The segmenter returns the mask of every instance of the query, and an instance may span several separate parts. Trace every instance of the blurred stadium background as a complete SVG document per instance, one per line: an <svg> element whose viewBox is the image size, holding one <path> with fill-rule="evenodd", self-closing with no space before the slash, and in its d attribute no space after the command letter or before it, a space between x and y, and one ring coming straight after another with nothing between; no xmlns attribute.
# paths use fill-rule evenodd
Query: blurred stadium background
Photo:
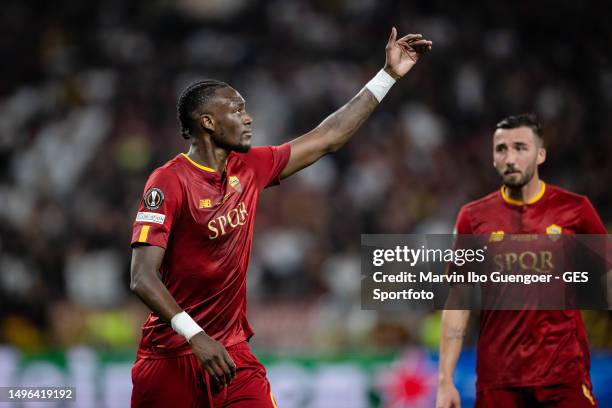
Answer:
<svg viewBox="0 0 612 408"><path fill-rule="evenodd" d="M251 344L266 365L280 407L430 407L435 393L439 313L379 313L360 310L360 233L449 233L460 205L499 187L491 162L490 139L495 122L506 114L536 111L544 123L549 156L542 170L544 180L589 196L610 231L612 226L612 80L610 11L586 2L489 2L473 6L446 1L292 0L64 1L53 2L4 1L0 7L0 45L3 73L0 79L0 385L77 385L78 407L127 407L131 388L130 370L146 309L128 289L131 227L147 174L187 146L179 134L175 116L176 95L192 80L210 76L230 83L244 95L254 120L255 144L280 144L312 128L359 90L384 63L384 47L392 24L402 33L419 31L434 41L434 50L398 85L348 146L262 195L249 278L250 317L256 333ZM612 407L612 313L584 312L593 353L593 381L601 407ZM467 407L474 399L474 345L477 324L473 322L456 380Z"/></svg>

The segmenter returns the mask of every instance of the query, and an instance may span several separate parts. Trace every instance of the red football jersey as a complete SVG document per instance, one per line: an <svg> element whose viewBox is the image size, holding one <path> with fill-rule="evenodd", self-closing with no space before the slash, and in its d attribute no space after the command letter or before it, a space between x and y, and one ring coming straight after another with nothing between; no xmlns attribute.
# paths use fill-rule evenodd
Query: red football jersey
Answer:
<svg viewBox="0 0 612 408"><path fill-rule="evenodd" d="M579 382L590 385L589 369L590 361L587 338L580 312L576 310L543 311L539 310L503 311L481 310L480 332L477 350L477 390L500 387L533 386ZM606 230L595 210L587 198L550 185L542 184L540 193L528 203L519 202L508 197L503 189L463 206L457 218L456 229L458 234L543 234L550 233L579 234L607 234Z"/></svg>
<svg viewBox="0 0 612 408"><path fill-rule="evenodd" d="M180 154L152 173L146 184L144 196L133 226L132 245L148 244L165 248L165 253L159 273L162 281L179 305L212 337L228 347L248 339L253 333L247 320L246 299L246 274L251 251L256 208L259 194L266 186L278 183L280 174L289 160L290 146L286 144L276 147L254 147L246 154L230 153L227 159L225 172L221 173L195 163L186 154ZM143 327L138 356L151 358L187 354L192 351L183 337L175 333L170 326L151 313Z"/></svg>

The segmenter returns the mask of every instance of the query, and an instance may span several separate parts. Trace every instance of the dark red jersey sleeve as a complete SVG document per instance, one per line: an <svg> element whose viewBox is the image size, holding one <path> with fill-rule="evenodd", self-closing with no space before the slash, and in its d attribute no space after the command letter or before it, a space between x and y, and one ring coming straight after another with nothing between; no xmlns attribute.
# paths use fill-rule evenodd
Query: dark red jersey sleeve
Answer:
<svg viewBox="0 0 612 408"><path fill-rule="evenodd" d="M162 247L166 250L170 232L180 210L182 201L182 190L177 175L169 168L164 167L154 171L149 178L146 184L141 202L133 226L133 230L131 242L132 247L142 244L147 244Z"/></svg>
<svg viewBox="0 0 612 408"><path fill-rule="evenodd" d="M279 146L264 146L251 148L249 152L243 155L242 159L251 166L255 173L256 180L259 190L269 186L275 185L280 183L280 174L288 163L290 156L290 145L286 143Z"/></svg>
<svg viewBox="0 0 612 408"><path fill-rule="evenodd" d="M578 296L580 296L582 304L591 309L608 309L607 296L607 285L601 283L606 282L605 276L612 266L612 248L607 235L607 231L602 221L588 198L583 197L580 212L580 220L579 227L577 231L578 234L587 234L590 236L579 238L581 244L576 251L575 257L580 268L574 270L582 270L589 271L590 277L588 284L580 286L578 290Z"/></svg>
<svg viewBox="0 0 612 408"><path fill-rule="evenodd" d="M585 197L582 204L581 218L580 229L579 234L607 234L607 231L603 223L589 199Z"/></svg>
<svg viewBox="0 0 612 408"><path fill-rule="evenodd" d="M469 218L467 209L464 205L461 209L457 217L454 233L454 237L453 250L459 251L474 250L476 242L473 239L470 219ZM453 263L453 268L459 273L464 273L470 268L465 264Z"/></svg>
<svg viewBox="0 0 612 408"><path fill-rule="evenodd" d="M461 208L457 218L455 225L455 234L471 234L473 233L468 213L468 210L466 206Z"/></svg>

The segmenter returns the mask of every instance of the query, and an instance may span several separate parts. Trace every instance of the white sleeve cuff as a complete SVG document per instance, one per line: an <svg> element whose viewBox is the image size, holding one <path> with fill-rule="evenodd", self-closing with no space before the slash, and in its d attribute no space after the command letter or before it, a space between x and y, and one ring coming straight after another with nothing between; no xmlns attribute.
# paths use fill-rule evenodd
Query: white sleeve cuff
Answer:
<svg viewBox="0 0 612 408"><path fill-rule="evenodd" d="M396 80L383 69L381 69L365 86L376 98L380 103L391 87L395 84Z"/></svg>
<svg viewBox="0 0 612 408"><path fill-rule="evenodd" d="M184 311L183 311L172 317L171 321L171 325L174 331L183 336L188 342L196 334L204 330Z"/></svg>

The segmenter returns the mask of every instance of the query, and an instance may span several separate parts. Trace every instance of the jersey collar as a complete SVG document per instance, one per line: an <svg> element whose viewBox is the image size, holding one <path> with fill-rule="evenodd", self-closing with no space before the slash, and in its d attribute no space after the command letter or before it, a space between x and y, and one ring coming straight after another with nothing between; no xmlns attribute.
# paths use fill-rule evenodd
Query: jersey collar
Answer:
<svg viewBox="0 0 612 408"><path fill-rule="evenodd" d="M210 173L216 173L216 170L213 169L202 165L197 163L190 158L187 154L183 153L180 154L184 157L184 158L188 160L188 162L197 168Z"/></svg>
<svg viewBox="0 0 612 408"><path fill-rule="evenodd" d="M505 186L502 186L500 190L501 196L504 201L509 204L518 206L534 204L542 198L546 190L546 185L542 180L540 190L537 195L527 202L516 200L509 197L506 192Z"/></svg>

